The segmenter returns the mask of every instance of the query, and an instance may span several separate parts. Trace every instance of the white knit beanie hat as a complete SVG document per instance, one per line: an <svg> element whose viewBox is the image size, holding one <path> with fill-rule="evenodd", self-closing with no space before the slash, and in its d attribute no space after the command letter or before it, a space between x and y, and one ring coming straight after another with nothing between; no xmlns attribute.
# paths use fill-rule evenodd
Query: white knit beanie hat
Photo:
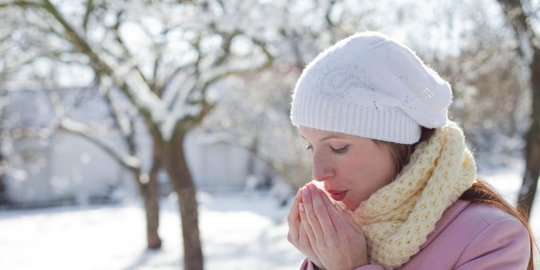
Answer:
<svg viewBox="0 0 540 270"><path fill-rule="evenodd" d="M292 125L307 127L403 144L412 144L420 141L421 127L434 128L443 126L447 120L447 109L452 101L451 86L434 71L423 63L412 50L382 34L374 32L363 32L351 36L337 43L320 54L305 68L294 89L291 113Z"/></svg>

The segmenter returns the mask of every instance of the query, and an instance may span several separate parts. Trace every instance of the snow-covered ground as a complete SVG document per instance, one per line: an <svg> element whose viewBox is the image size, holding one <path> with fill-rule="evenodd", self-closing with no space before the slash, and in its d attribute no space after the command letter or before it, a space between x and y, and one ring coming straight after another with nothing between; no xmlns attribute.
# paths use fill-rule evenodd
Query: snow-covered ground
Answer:
<svg viewBox="0 0 540 270"><path fill-rule="evenodd" d="M0 211L0 269L121 269L125 270L144 269L181 269L181 252L179 219L174 198L162 200L160 235L165 239L162 251L152 252L145 251L145 231L143 211L138 201L127 201L121 204L112 205L65 207L35 210ZM243 192L216 194L201 193L197 195L200 202L200 224L204 248L206 269L234 270L249 269L270 269L275 270L296 269L302 257L286 240L287 227L285 219L289 207L279 207L279 202L268 193L251 193ZM512 200L516 197L521 180L521 168L517 168L481 174L507 197ZM537 206L533 218L532 226L535 232L540 233L540 214Z"/></svg>

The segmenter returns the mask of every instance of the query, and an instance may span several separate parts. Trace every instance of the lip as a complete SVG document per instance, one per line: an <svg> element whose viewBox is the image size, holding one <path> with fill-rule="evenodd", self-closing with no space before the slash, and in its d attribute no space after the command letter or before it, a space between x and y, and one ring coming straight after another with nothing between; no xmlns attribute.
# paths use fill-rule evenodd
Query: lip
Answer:
<svg viewBox="0 0 540 270"><path fill-rule="evenodd" d="M332 189L328 190L327 191L335 201L341 201L346 197L348 190L330 190Z"/></svg>

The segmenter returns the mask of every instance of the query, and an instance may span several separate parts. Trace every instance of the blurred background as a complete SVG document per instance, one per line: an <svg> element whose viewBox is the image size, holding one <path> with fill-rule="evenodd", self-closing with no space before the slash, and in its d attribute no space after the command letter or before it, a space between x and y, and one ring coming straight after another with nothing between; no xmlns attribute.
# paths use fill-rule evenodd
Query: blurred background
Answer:
<svg viewBox="0 0 540 270"><path fill-rule="evenodd" d="M539 0L418 1L258 0L115 1L95 0L0 0L0 269L296 269L304 257L287 242L286 216L295 190L310 179L310 158L288 116L292 90L305 64L333 43L358 31L380 31L406 44L453 86L454 95L449 117L463 128L478 163L479 174L516 205L519 197L528 210L532 207L540 165L540 79ZM540 234L539 214L527 210L534 231Z"/></svg>

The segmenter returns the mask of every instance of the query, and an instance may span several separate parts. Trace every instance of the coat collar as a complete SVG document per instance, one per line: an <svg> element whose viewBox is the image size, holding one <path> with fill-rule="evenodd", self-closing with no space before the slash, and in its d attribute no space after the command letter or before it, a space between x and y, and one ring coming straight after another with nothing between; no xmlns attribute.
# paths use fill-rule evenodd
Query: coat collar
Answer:
<svg viewBox="0 0 540 270"><path fill-rule="evenodd" d="M429 234L427 239L425 243L420 246L420 250L429 245L448 225L453 222L456 217L468 207L471 203L470 201L458 200L447 209L443 214L440 220L436 223L435 230Z"/></svg>

